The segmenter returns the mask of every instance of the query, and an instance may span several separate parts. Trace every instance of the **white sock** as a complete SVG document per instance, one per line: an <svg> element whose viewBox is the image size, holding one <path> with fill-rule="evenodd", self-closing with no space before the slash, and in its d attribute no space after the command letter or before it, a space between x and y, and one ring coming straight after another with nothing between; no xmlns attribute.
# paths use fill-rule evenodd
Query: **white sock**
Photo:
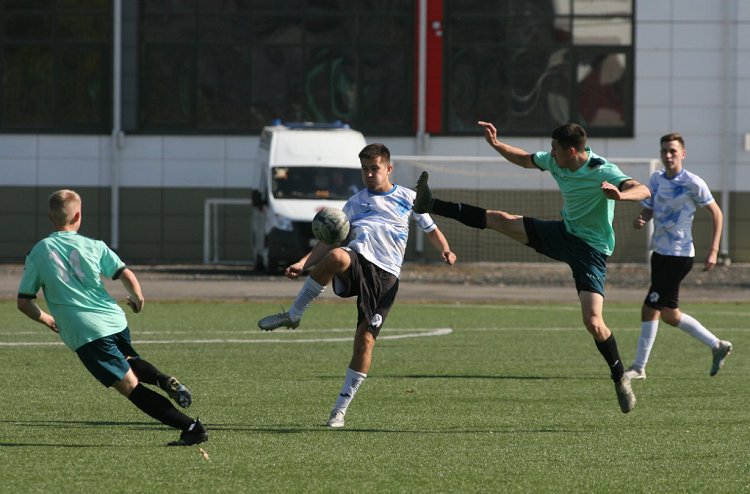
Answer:
<svg viewBox="0 0 750 494"><path fill-rule="evenodd" d="M366 377L367 375L348 368L347 371L345 381L335 405L334 408L345 412L359 387Z"/></svg>
<svg viewBox="0 0 750 494"><path fill-rule="evenodd" d="M654 321L643 321L635 359L632 366L633 368L642 372L644 370L657 334L659 320Z"/></svg>
<svg viewBox="0 0 750 494"><path fill-rule="evenodd" d="M683 316L677 327L686 333L702 342L713 350L719 347L719 339L704 327L699 321L688 315L683 313Z"/></svg>
<svg viewBox="0 0 750 494"><path fill-rule="evenodd" d="M302 288L298 294L292 306L288 312L294 320L299 320L307 309L312 301L320 295L325 290L326 286L321 285L308 276Z"/></svg>

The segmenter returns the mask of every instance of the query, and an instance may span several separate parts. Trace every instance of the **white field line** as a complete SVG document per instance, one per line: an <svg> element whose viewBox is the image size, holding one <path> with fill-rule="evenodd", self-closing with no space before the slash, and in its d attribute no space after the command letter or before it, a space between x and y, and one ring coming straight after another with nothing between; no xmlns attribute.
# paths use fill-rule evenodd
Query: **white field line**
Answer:
<svg viewBox="0 0 750 494"><path fill-rule="evenodd" d="M288 340L282 339L212 339L190 340L135 340L131 343L140 345L149 344L200 344L223 343L306 343L329 342L348 342L352 341L352 336L338 338L313 338ZM393 335L382 335L377 338L381 340L388 339L397 339L423 337L440 336L449 334L454 331L450 328L441 328L434 330L430 330L426 332L397 334ZM40 346L63 345L61 341L53 342L0 342L0 346ZM346 331L353 332L353 330L347 330Z"/></svg>

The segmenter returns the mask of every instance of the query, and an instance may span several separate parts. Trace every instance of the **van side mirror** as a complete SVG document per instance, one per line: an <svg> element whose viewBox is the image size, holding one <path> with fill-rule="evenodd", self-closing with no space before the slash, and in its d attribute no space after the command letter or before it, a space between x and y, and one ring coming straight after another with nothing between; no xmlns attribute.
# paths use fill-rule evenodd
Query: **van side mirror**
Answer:
<svg viewBox="0 0 750 494"><path fill-rule="evenodd" d="M267 204L267 200L266 202L262 197L261 191L258 189L253 189L251 193L251 195L252 205L255 207L260 208Z"/></svg>

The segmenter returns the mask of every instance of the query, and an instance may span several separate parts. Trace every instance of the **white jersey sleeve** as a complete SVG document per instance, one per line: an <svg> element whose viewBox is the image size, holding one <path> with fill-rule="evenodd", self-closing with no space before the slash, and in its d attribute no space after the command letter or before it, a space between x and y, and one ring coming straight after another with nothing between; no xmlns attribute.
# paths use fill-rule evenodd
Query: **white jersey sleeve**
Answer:
<svg viewBox="0 0 750 494"><path fill-rule="evenodd" d="M428 214L415 214L412 208L415 192L407 188L395 185L388 193L375 193L365 189L351 197L343 209L355 234L355 238L349 243L349 247L361 254L372 263L399 277L405 253L409 230L409 221L412 216L420 228L427 233L437 228Z"/></svg>

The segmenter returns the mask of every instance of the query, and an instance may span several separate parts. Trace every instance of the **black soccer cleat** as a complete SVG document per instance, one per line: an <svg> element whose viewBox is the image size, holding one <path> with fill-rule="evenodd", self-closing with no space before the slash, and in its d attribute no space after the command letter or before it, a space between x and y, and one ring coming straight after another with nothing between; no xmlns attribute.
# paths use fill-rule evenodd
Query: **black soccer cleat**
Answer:
<svg viewBox="0 0 750 494"><path fill-rule="evenodd" d="M431 213L433 212L433 206L434 200L428 184L429 176L428 172L423 171L418 179L416 189L416 196L413 202L413 211L418 214Z"/></svg>
<svg viewBox="0 0 750 494"><path fill-rule="evenodd" d="M165 384L167 393L177 404L183 408L188 408L192 402L192 397L190 391L175 378L174 377L170 377Z"/></svg>
<svg viewBox="0 0 750 494"><path fill-rule="evenodd" d="M208 433L206 427L202 424L198 418L190 425L190 427L182 432L178 441L169 442L168 446L188 446L206 442L208 439Z"/></svg>

